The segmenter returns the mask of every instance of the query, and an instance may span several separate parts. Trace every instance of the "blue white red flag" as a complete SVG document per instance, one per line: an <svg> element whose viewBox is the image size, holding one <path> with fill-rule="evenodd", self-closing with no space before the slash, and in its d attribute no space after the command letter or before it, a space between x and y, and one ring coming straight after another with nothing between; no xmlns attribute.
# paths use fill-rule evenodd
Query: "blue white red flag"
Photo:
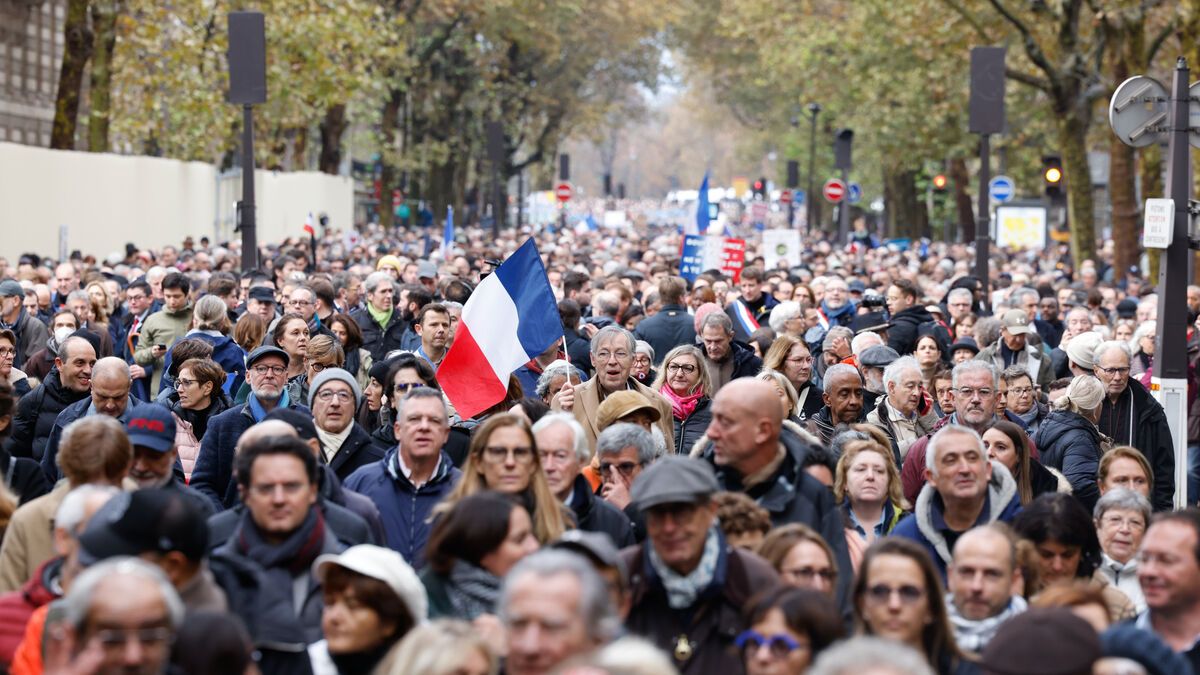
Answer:
<svg viewBox="0 0 1200 675"><path fill-rule="evenodd" d="M303 228L304 232L308 234L311 237L315 237L315 229L313 213L309 212L305 221Z"/></svg>
<svg viewBox="0 0 1200 675"><path fill-rule="evenodd" d="M530 238L476 288L465 305L452 345L437 372L437 379L458 413L464 420L486 410L505 398L510 376L514 371L562 339L562 327L554 295L534 240Z"/></svg>
<svg viewBox="0 0 1200 675"><path fill-rule="evenodd" d="M760 325L745 303L741 299L737 299L732 304L731 310L732 318L738 325L744 333L748 335L759 329Z"/></svg>
<svg viewBox="0 0 1200 675"><path fill-rule="evenodd" d="M453 210L453 206L447 206L447 212L440 250L443 261L448 260L454 241L454 231Z"/></svg>

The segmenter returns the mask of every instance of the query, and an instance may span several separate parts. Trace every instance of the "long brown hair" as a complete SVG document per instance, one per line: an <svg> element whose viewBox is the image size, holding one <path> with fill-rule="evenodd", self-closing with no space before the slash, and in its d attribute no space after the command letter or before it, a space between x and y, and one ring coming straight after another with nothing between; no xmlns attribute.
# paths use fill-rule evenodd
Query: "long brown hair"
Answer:
<svg viewBox="0 0 1200 675"><path fill-rule="evenodd" d="M886 537L877 540L866 550L853 587L853 605L859 630L864 634L873 634L872 628L863 620L863 606L868 587L871 568L874 559L881 556L890 555L908 558L919 566L924 581L927 607L930 620L922 631L922 643L926 658L935 669L940 667L939 661L946 656L959 662L965 658L957 646L946 608L941 577L925 548L912 540L895 537Z"/></svg>
<svg viewBox="0 0 1200 675"><path fill-rule="evenodd" d="M550 489L544 473L534 434L526 418L514 414L503 413L492 416L478 428L472 439L468 456L462 470L462 476L455 487L437 508L437 513L447 511L464 497L491 489L485 482L482 470L483 454L492 434L499 429L507 427L518 427L528 438L533 455L530 466L530 480L525 492L526 499L531 499L531 517L534 535L544 545L558 538L570 527L561 503Z"/></svg>
<svg viewBox="0 0 1200 675"><path fill-rule="evenodd" d="M1020 427L1011 421L1003 420L996 420L987 426L984 433L988 430L995 429L1008 437L1013 444L1017 457L1016 467L1013 473L1013 477L1017 484L1020 501L1023 506L1032 501L1034 497L1031 480L1030 455L1030 450L1026 434Z"/></svg>

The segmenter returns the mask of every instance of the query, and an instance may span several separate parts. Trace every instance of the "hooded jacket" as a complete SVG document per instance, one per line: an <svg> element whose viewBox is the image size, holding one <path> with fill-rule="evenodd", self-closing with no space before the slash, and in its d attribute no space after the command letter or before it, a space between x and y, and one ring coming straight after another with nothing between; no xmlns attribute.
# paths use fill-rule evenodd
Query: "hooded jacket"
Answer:
<svg viewBox="0 0 1200 675"><path fill-rule="evenodd" d="M940 495L932 484L926 484L922 489L913 510L913 516L900 521L892 531L892 535L909 538L925 546L944 580L947 564L951 562L953 545L947 538L947 531L944 516L944 504ZM1021 505L1016 483L1006 468L998 462L991 461L992 473L987 485L987 492L976 526L999 521L1008 523L1021 511Z"/></svg>
<svg viewBox="0 0 1200 675"><path fill-rule="evenodd" d="M68 389L61 384L59 370L55 367L35 389L20 399L13 422L12 434L8 440L7 447L14 457L23 457L40 460L59 413L70 405L90 396L88 391L78 392Z"/></svg>
<svg viewBox="0 0 1200 675"><path fill-rule="evenodd" d="M1077 413L1067 410L1057 410L1050 413L1042 423L1034 439L1040 450L1041 464L1061 472L1071 484L1073 493L1090 513L1099 497L1097 476L1100 459L1103 453L1102 446L1103 438L1094 424Z"/></svg>
<svg viewBox="0 0 1200 675"><path fill-rule="evenodd" d="M917 304L900 311L893 316L887 332L888 337L887 345L901 355L912 354L915 348L920 334L919 327L934 320L932 314L922 305Z"/></svg>

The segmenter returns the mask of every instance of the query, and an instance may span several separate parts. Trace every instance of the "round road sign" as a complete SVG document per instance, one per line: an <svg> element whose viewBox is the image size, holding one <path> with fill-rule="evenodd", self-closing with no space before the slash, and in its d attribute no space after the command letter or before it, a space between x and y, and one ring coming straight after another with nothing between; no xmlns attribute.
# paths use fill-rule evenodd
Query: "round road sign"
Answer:
<svg viewBox="0 0 1200 675"><path fill-rule="evenodd" d="M570 200L572 196L572 186L568 183L564 182L558 184L555 189L555 194L558 201L562 202L566 202Z"/></svg>
<svg viewBox="0 0 1200 675"><path fill-rule="evenodd" d="M826 200L832 203L839 203L846 196L847 186L843 181L837 178L834 178L827 181L823 187L823 194Z"/></svg>
<svg viewBox="0 0 1200 675"><path fill-rule="evenodd" d="M791 190L787 189L781 191L779 201L785 204L791 203L793 198Z"/></svg>
<svg viewBox="0 0 1200 675"><path fill-rule="evenodd" d="M1002 203L1005 203L1012 200L1015 195L1015 185L1011 178L1001 175L993 178L989 181L989 195L992 200Z"/></svg>

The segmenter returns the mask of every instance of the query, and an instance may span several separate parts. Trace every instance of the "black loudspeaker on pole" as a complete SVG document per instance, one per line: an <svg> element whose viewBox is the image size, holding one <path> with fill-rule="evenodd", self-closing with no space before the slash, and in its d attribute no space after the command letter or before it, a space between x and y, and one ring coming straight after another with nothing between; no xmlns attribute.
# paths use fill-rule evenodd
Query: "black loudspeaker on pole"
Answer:
<svg viewBox="0 0 1200 675"><path fill-rule="evenodd" d="M253 105L265 102L267 96L265 58L265 16L258 12L233 12L228 15L229 31L229 44L227 54L230 78L228 102L243 105L242 171L243 185L242 199L238 204L238 228L242 236L242 271L258 268L254 183L255 165L253 143Z"/></svg>
<svg viewBox="0 0 1200 675"><path fill-rule="evenodd" d="M1005 122L1005 47L975 47L971 52L969 115L969 132L980 134L980 182L976 223L976 257L975 274L982 284L982 302L986 308L990 303L989 281L990 223L989 183L991 179L990 172L990 136L1004 132Z"/></svg>

